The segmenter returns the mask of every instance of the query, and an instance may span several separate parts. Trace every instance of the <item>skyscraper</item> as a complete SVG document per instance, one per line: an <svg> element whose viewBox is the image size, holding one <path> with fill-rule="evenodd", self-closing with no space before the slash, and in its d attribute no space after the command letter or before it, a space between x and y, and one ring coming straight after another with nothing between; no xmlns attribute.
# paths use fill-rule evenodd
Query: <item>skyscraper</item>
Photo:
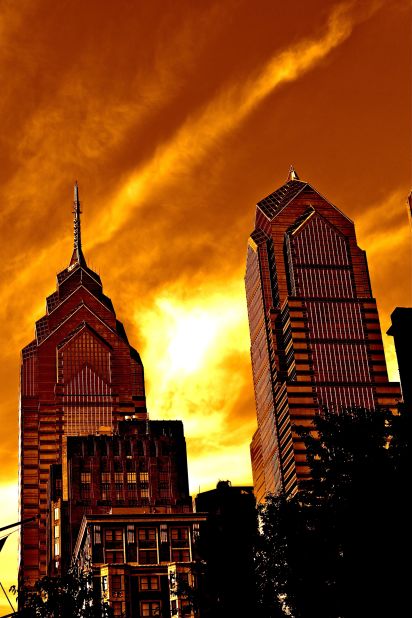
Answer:
<svg viewBox="0 0 412 618"><path fill-rule="evenodd" d="M138 352L129 344L123 325L117 318L111 301L104 293L99 275L88 267L82 251L78 187L76 182L74 193L74 249L68 267L57 275L57 289L46 300L46 315L35 322L35 339L22 350L19 446L19 498L21 519L39 515L35 522L27 525L22 529L20 543L20 581L32 583L47 572L46 536L47 486L51 464L61 463L67 442L67 437L112 432L120 421L128 417L143 420L147 419L143 367ZM65 484L63 465L63 495Z"/></svg>
<svg viewBox="0 0 412 618"><path fill-rule="evenodd" d="M372 294L365 252L358 246L353 222L308 183L301 181L292 166L286 183L257 204L254 230L249 239L245 279L251 342L251 353L258 427L250 445L256 498L261 501L268 492L294 493L298 488L300 480L307 478L308 472L304 444L294 429L297 425L309 426L316 412L324 406L337 412L343 407L358 406L369 408L393 405L400 397L399 385L388 380L377 307Z"/></svg>

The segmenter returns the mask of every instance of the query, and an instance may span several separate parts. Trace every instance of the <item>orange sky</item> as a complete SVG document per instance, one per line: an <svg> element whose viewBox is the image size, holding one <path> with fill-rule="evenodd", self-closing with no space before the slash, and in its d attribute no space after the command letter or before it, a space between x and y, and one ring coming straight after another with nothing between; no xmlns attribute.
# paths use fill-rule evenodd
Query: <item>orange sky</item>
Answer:
<svg viewBox="0 0 412 618"><path fill-rule="evenodd" d="M185 424L192 492L213 487L219 478L229 478L235 483L251 483L248 446L255 422L243 277L247 236L253 228L254 204L283 183L292 162L300 175L355 221L360 245L367 250L373 289L379 305L382 330L387 330L393 307L411 305L410 235L405 204L411 184L411 56L410 1L397 0L344 3L308 0L286 3L275 0L166 1L0 0L0 65L2 78L0 152L2 230L0 283L2 422L0 484L3 509L0 522L10 523L16 515L17 425L19 350L32 339L34 323L44 312L45 297L55 289L55 273L68 264L72 246L71 202L73 181L78 178L83 211L83 245L89 264L100 271L104 286L145 366L150 418L182 418ZM10 539L1 553L0 582L13 584L16 547ZM397 378L393 350L385 339L391 378Z"/></svg>

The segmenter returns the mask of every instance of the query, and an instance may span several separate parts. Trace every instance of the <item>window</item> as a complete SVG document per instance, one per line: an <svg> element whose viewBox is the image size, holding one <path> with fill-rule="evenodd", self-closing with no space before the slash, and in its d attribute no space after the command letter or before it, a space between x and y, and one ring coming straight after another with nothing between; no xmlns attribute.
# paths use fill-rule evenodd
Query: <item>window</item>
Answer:
<svg viewBox="0 0 412 618"><path fill-rule="evenodd" d="M138 531L139 563L144 564L154 564L158 563L157 544L157 537L155 528L139 528Z"/></svg>
<svg viewBox="0 0 412 618"><path fill-rule="evenodd" d="M143 549L145 550L139 549L139 558L138 562L141 564L157 564L158 562L158 558L157 549L153 550Z"/></svg>
<svg viewBox="0 0 412 618"><path fill-rule="evenodd" d="M190 562L189 537L189 527L174 527L170 529L172 551L171 552L171 558L173 562Z"/></svg>
<svg viewBox="0 0 412 618"><path fill-rule="evenodd" d="M169 473L167 472L160 472L159 475L159 489L160 497L166 498L165 497L170 497L170 480Z"/></svg>
<svg viewBox="0 0 412 618"><path fill-rule="evenodd" d="M160 542L163 543L167 543L168 541L168 536L167 525L165 524L161 524L160 527Z"/></svg>
<svg viewBox="0 0 412 618"><path fill-rule="evenodd" d="M123 528L117 528L115 529L105 529L105 542L107 547L113 549L119 549L123 547Z"/></svg>
<svg viewBox="0 0 412 618"><path fill-rule="evenodd" d="M128 489L132 489L135 488L136 482L136 472L132 471L128 472L127 473L127 477Z"/></svg>
<svg viewBox="0 0 412 618"><path fill-rule="evenodd" d="M122 602L116 601L112 601L111 604L113 610L113 614L115 617L119 617L123 616L123 611Z"/></svg>
<svg viewBox="0 0 412 618"><path fill-rule="evenodd" d="M137 483L136 472L132 471L128 471L130 472L127 472L127 486L128 494L129 498L136 498L137 496Z"/></svg>
<svg viewBox="0 0 412 618"><path fill-rule="evenodd" d="M94 528L94 543L97 544L101 544L102 540L101 539L101 526L99 525L95 525Z"/></svg>
<svg viewBox="0 0 412 618"><path fill-rule="evenodd" d="M141 591L148 590L159 590L159 580L158 576L143 576L139 577L139 587Z"/></svg>
<svg viewBox="0 0 412 618"><path fill-rule="evenodd" d="M105 553L105 559L106 563L111 563L120 564L124 563L124 554L122 550L106 550Z"/></svg>
<svg viewBox="0 0 412 618"><path fill-rule="evenodd" d="M156 547L156 528L139 528L138 533L139 547Z"/></svg>
<svg viewBox="0 0 412 618"><path fill-rule="evenodd" d="M60 516L60 511L58 507L55 507L54 510L54 520L57 521L59 520Z"/></svg>
<svg viewBox="0 0 412 618"><path fill-rule="evenodd" d="M81 491L81 497L84 498L89 498L90 494L91 474L90 472L81 472L81 483L80 487Z"/></svg>
<svg viewBox="0 0 412 618"><path fill-rule="evenodd" d="M190 562L190 553L188 549L172 549L172 562Z"/></svg>
<svg viewBox="0 0 412 618"><path fill-rule="evenodd" d="M176 615L177 613L177 602L176 600L172 600L171 603L171 612L172 616Z"/></svg>
<svg viewBox="0 0 412 618"><path fill-rule="evenodd" d="M123 476L123 472L114 472L115 489L116 499L117 500L123 500L124 498L124 493Z"/></svg>
<svg viewBox="0 0 412 618"><path fill-rule="evenodd" d="M135 543L135 530L133 525L128 525L127 528L127 542L128 544L132 544Z"/></svg>
<svg viewBox="0 0 412 618"><path fill-rule="evenodd" d="M185 547L183 548L189 547L189 529L186 527L177 527L175 528L171 528L171 538L173 547Z"/></svg>
<svg viewBox="0 0 412 618"><path fill-rule="evenodd" d="M199 523L194 523L193 526L193 540L195 541L199 538L200 530Z"/></svg>
<svg viewBox="0 0 412 618"><path fill-rule="evenodd" d="M113 574L111 578L112 588L113 591L121 591L122 589L122 576L117 574Z"/></svg>
<svg viewBox="0 0 412 618"><path fill-rule="evenodd" d="M141 472L140 471L139 476L140 485L144 484L149 482L149 473L147 472Z"/></svg>
<svg viewBox="0 0 412 618"><path fill-rule="evenodd" d="M160 616L160 612L161 606L160 602L156 601L143 601L145 602L141 602L141 616L145 617Z"/></svg>
<svg viewBox="0 0 412 618"><path fill-rule="evenodd" d="M111 480L111 476L110 472L102 472L101 475L101 482L105 484L110 484Z"/></svg>
<svg viewBox="0 0 412 618"><path fill-rule="evenodd" d="M108 583L107 585L108 579L107 575L106 575L101 578L101 586L102 592L106 592L108 588Z"/></svg>
<svg viewBox="0 0 412 618"><path fill-rule="evenodd" d="M61 497L62 495L62 479L56 479L55 483L56 497Z"/></svg>

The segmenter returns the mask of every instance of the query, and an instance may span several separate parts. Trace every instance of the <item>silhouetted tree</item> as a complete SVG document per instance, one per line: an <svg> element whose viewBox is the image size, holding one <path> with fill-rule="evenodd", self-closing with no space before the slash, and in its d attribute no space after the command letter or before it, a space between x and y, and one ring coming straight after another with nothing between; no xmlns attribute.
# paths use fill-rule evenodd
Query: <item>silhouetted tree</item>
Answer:
<svg viewBox="0 0 412 618"><path fill-rule="evenodd" d="M406 473L410 450L410 430L404 429L411 424L404 411L398 416L384 410L370 411L350 408L339 413L324 411L316 417L312 431L302 428L312 477L292 499L270 497L261 509L261 535L255 552L261 616L293 615L297 618L349 618L360 616L396 616L404 601L406 545L409 533L406 517Z"/></svg>
<svg viewBox="0 0 412 618"><path fill-rule="evenodd" d="M111 608L97 599L93 590L91 573L85 574L73 570L63 577L44 577L36 582L33 588L23 588L18 595L19 609L17 615L22 618L111 618L113 614Z"/></svg>

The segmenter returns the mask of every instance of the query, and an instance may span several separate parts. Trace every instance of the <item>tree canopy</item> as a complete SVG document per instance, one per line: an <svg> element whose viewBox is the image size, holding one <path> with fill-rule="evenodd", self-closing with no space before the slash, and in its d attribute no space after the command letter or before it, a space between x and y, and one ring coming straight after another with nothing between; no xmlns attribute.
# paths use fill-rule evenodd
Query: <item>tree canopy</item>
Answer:
<svg viewBox="0 0 412 618"><path fill-rule="evenodd" d="M264 617L291 616L298 618L349 618L361 616L396 616L406 598L405 564L409 534L406 516L407 487L406 483L409 460L410 418L407 410L401 410L399 416L385 410L347 409L337 414L326 410L317 416L311 430L302 428L311 475L297 495L289 499L279 496L268 496L266 502L260 509L261 526L256 555L260 615Z"/></svg>
<svg viewBox="0 0 412 618"><path fill-rule="evenodd" d="M109 618L113 615L111 609L97 598L93 590L91 573L87 574L73 570L66 575L59 577L44 577L35 583L32 589L23 588L19 593L19 609L17 615L22 618Z"/></svg>

